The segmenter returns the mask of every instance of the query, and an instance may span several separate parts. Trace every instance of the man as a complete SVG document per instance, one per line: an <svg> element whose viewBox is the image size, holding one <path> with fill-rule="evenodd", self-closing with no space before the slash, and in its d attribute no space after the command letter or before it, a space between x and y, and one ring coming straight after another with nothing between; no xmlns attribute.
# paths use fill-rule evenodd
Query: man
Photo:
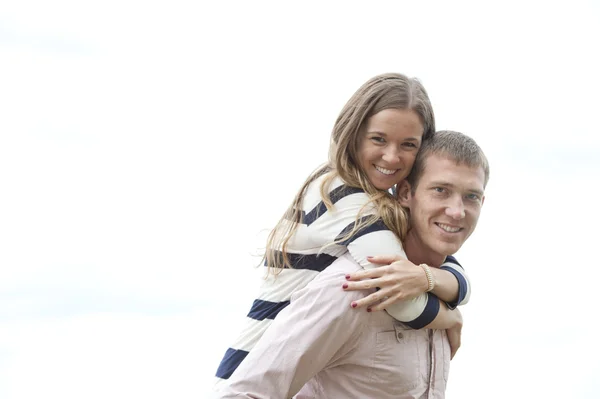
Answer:
<svg viewBox="0 0 600 399"><path fill-rule="evenodd" d="M348 301L360 301L365 295L364 291L344 292L339 285L346 275L362 270L348 255L336 261L293 297L290 305L281 312L254 349L222 388L219 398L276 398L287 399L297 394L296 398L444 398L451 354L446 331L433 329L413 330L396 321L384 312L355 311L348 306ZM413 263L439 267L447 256L455 253L475 229L484 199L484 191L489 175L489 168L484 154L472 139L459 133L446 131L438 133L422 147L411 173L398 189L399 202L408 209L411 228L404 243L407 256ZM442 306L440 310L447 323L444 328L459 336L462 319L459 312Z"/></svg>

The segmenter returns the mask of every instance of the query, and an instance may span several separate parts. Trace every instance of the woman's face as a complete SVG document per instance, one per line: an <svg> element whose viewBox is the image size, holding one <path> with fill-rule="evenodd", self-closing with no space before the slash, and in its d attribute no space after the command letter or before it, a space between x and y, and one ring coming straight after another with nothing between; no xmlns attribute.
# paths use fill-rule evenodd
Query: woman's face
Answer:
<svg viewBox="0 0 600 399"><path fill-rule="evenodd" d="M403 109L385 109L369 118L360 134L358 152L358 159L360 167L374 186L381 190L387 190L407 177L413 165L415 158L420 147L424 129L419 117L413 110Z"/></svg>

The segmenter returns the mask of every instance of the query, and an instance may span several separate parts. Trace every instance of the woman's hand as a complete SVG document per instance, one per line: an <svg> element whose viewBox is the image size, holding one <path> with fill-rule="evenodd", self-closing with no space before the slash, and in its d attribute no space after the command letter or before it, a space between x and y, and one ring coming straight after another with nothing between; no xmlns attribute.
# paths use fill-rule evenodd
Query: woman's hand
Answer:
<svg viewBox="0 0 600 399"><path fill-rule="evenodd" d="M368 258L369 262L374 264L385 265L369 270L361 271L350 274L346 276L347 282L343 285L343 289L349 291L371 289L377 287L379 290L351 304L353 308L367 307L367 311L375 311L382 310L393 303L415 297L427 291L428 287L428 282L427 277L423 269L404 258L397 256L377 256Z"/></svg>

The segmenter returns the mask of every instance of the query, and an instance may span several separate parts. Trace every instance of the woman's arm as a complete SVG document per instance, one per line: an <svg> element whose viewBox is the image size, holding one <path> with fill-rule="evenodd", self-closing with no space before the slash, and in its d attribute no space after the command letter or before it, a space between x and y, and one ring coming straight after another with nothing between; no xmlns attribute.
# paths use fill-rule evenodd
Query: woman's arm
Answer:
<svg viewBox="0 0 600 399"><path fill-rule="evenodd" d="M406 259L399 256L393 257L377 256L368 258L370 262L382 266L369 270L353 273L347 276L348 281L343 287L347 291L368 289L374 287L379 287L379 290L356 303L357 308L366 307L373 311L381 310L396 302L412 298L425 293L428 287L428 281L424 269ZM470 285L467 275L455 258L449 256L440 268L430 267L431 272L435 281L435 288L430 292L446 303L451 310L457 307L455 306L466 304L470 296Z"/></svg>
<svg viewBox="0 0 600 399"><path fill-rule="evenodd" d="M369 197L364 192L341 185L336 185L331 192L331 196L334 203L334 209L323 211L320 204L311 209L305 209L306 215L303 220L311 230L310 239L313 243L322 247L321 253L336 256L341 256L340 250L345 247L354 260L365 270L376 269L377 265L369 261L369 256L374 254L397 258L406 258L401 242L387 226L380 220L356 232L348 238L347 233L352 230L359 214L369 217L369 212L364 212L364 207L369 201ZM425 275L420 266L417 271L421 275L416 279L407 279L402 291L410 291L411 298L405 294L401 294L385 304L385 309L391 316L413 328L418 329L425 327L434 321L438 315L440 307L440 300L433 293L425 293L427 286L424 282ZM373 286L383 288L380 284ZM375 297L380 294L378 290ZM306 204L313 202L308 200ZM336 244L331 245L335 240Z"/></svg>
<svg viewBox="0 0 600 399"><path fill-rule="evenodd" d="M453 309L460 305L464 305L469 302L471 292L470 287L470 281L466 273L463 268L453 256L447 256L445 261L440 268L435 270L436 275L446 279L445 284L441 289L447 288L451 285L452 287L448 293L444 292L435 292L435 288L433 292L437 295L451 296L451 299L444 299L450 308ZM456 281L452 280L444 271L450 273L454 276ZM455 288L454 283L459 284Z"/></svg>

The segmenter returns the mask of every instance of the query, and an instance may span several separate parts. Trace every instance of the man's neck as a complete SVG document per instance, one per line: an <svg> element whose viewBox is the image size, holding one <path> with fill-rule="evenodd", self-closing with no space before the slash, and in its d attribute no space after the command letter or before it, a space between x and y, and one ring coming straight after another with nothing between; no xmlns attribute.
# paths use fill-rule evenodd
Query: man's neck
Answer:
<svg viewBox="0 0 600 399"><path fill-rule="evenodd" d="M404 242L404 246L408 259L413 263L417 265L424 263L432 267L440 267L445 260L446 256L435 253L430 250L426 249L424 245L420 239L409 231Z"/></svg>

